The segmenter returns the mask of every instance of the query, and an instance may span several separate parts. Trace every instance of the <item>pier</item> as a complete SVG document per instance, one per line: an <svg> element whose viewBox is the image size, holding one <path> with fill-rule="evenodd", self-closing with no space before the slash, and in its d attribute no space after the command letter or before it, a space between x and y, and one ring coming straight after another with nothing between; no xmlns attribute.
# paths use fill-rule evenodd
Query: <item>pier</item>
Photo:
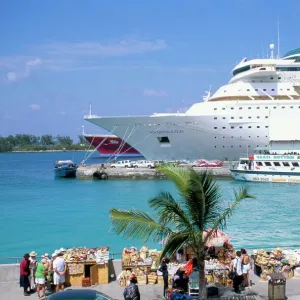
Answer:
<svg viewBox="0 0 300 300"><path fill-rule="evenodd" d="M109 164L105 165L105 169L103 170L100 164L93 164L89 165L82 165L77 168L76 177L82 180L96 180L100 179L105 180L118 179L147 180L165 180L166 178L155 169L143 168L111 168ZM209 168L203 167L192 167L198 172L202 172L207 171L216 177L225 178L230 178L229 162L224 162L223 167L213 167ZM104 173L106 174L101 179L101 175ZM181 167L188 167L188 165Z"/></svg>

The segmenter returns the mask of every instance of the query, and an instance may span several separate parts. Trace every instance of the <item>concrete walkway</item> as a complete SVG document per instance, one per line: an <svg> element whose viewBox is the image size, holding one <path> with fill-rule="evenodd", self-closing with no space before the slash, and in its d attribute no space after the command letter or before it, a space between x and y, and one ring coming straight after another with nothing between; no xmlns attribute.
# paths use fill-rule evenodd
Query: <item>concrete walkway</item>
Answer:
<svg viewBox="0 0 300 300"><path fill-rule="evenodd" d="M216 299L229 300L268 300L268 282L260 282L258 277L252 275L251 278L253 282L252 290L243 291L241 295L238 295L233 292L231 288L220 287L220 296ZM17 282L0 283L0 300L16 300L36 298L38 297L35 293L28 297L24 297L22 291ZM106 285L97 285L90 288L92 288L110 296L111 297L118 300L123 300L123 294L124 288L119 286L117 282L113 282ZM163 287L160 285L148 285L144 286L140 286L141 300L162 300ZM287 280L286 295L288 300L300 300L300 278L295 278Z"/></svg>

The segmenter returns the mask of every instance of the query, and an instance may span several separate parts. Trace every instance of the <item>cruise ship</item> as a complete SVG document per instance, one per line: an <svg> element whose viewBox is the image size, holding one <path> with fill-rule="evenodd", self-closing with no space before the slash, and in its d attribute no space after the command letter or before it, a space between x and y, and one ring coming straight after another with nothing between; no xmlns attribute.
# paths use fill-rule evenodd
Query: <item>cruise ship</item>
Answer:
<svg viewBox="0 0 300 300"><path fill-rule="evenodd" d="M289 51L282 57L273 55L274 45L270 44L270 57L247 60L245 57L232 69L232 77L228 84L222 86L213 94L208 93L203 102L195 103L184 113L157 113L147 116L124 116L104 117L90 114L84 118L89 121L119 137L133 147L147 159L166 160L185 159L190 160L202 157L208 159L223 159L234 160L239 158L241 154L253 151L255 147L269 145L269 126L273 113L281 111L288 117L290 112L300 109L300 48Z"/></svg>

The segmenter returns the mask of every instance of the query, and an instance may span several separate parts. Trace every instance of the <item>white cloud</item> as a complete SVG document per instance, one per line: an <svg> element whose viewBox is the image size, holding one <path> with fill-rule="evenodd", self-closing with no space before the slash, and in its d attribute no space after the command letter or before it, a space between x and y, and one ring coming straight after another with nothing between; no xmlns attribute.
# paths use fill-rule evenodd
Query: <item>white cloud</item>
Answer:
<svg viewBox="0 0 300 300"><path fill-rule="evenodd" d="M64 116L66 115L66 112L62 111L60 111L56 113L59 115Z"/></svg>
<svg viewBox="0 0 300 300"><path fill-rule="evenodd" d="M15 63L13 63L13 58L10 62L6 62L8 66L10 63L10 68L15 70L7 72L6 77L7 81L10 82L15 82L21 79L27 78L31 73L34 69L38 68L42 63L42 60L39 58L31 59L27 59L23 58L23 61L19 59L15 60ZM0 69L3 64L1 64L1 59L0 62Z"/></svg>
<svg viewBox="0 0 300 300"><path fill-rule="evenodd" d="M34 111L40 110L41 106L38 104L31 104L30 106L32 110L36 110Z"/></svg>
<svg viewBox="0 0 300 300"><path fill-rule="evenodd" d="M64 42L60 43L53 43L47 44L42 47L48 54L55 55L60 55L64 54L79 56L124 56L129 55L146 53L165 49L167 45L166 41L161 39L157 39L153 41L148 40L126 39L122 39L121 41L115 42L80 42L78 43L74 42L68 43Z"/></svg>
<svg viewBox="0 0 300 300"><path fill-rule="evenodd" d="M151 89L144 89L143 94L144 96L153 97L167 97L168 95L168 93L164 91L158 91Z"/></svg>

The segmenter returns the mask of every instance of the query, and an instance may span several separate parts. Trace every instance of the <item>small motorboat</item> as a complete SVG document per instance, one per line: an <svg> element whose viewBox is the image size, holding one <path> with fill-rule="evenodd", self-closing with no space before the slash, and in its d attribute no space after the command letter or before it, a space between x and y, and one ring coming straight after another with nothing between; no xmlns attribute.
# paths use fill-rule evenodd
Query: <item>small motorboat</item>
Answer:
<svg viewBox="0 0 300 300"><path fill-rule="evenodd" d="M59 160L61 161L56 161L54 164L54 172L56 177L68 178L72 178L76 177L76 173L77 165L71 160Z"/></svg>

